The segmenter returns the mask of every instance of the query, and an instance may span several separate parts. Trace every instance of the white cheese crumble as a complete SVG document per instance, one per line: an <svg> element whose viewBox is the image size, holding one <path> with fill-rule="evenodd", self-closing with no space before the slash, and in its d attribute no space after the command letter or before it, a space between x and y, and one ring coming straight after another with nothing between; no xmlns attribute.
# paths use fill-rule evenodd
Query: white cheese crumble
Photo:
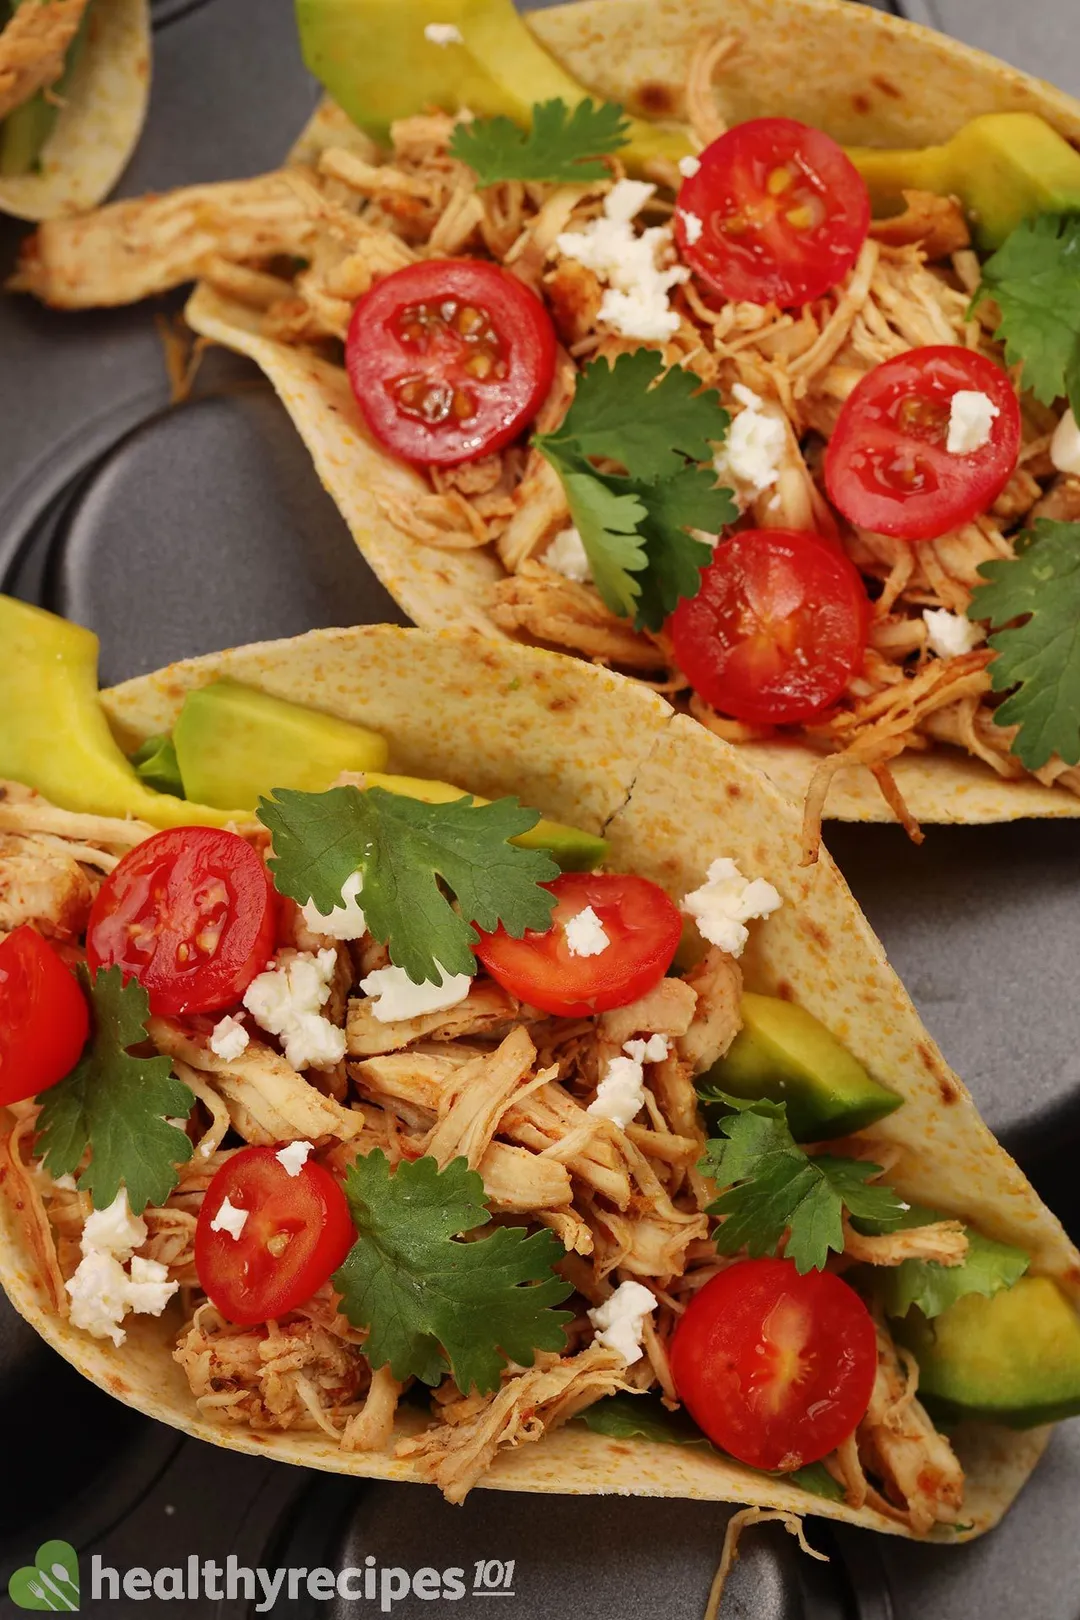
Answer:
<svg viewBox="0 0 1080 1620"><path fill-rule="evenodd" d="M622 1049L623 1055L610 1060L598 1087L596 1097L586 1110L589 1114L610 1120L624 1130L639 1113L645 1102L644 1062L661 1062L668 1054L671 1044L663 1034L655 1034L646 1038L626 1042Z"/></svg>
<svg viewBox="0 0 1080 1620"><path fill-rule="evenodd" d="M729 858L720 858L710 863L705 884L683 897L680 908L694 919L703 938L736 957L741 956L749 938L749 931L745 925L751 919L764 918L776 911L782 903L781 897L773 885L761 878L751 880L744 877L735 861Z"/></svg>
<svg viewBox="0 0 1080 1620"><path fill-rule="evenodd" d="M602 954L610 944L610 939L592 906L588 906L567 921L564 931L569 954L573 957L593 957Z"/></svg>
<svg viewBox="0 0 1080 1620"><path fill-rule="evenodd" d="M1072 410L1067 410L1055 429L1050 446L1050 458L1055 469L1065 474L1080 477L1080 427Z"/></svg>
<svg viewBox="0 0 1080 1620"><path fill-rule="evenodd" d="M298 1140L290 1143L278 1150L275 1156L277 1160L284 1168L289 1176L294 1178L298 1176L314 1149L314 1145L310 1141Z"/></svg>
<svg viewBox="0 0 1080 1620"><path fill-rule="evenodd" d="M435 22L427 24L424 31L425 38L431 43L444 48L454 45L460 45L464 43L464 38L459 28L451 23L440 23Z"/></svg>
<svg viewBox="0 0 1080 1620"><path fill-rule="evenodd" d="M743 408L732 420L726 440L718 449L714 458L714 466L719 478L733 480L742 503L754 499L777 483L786 447L786 428L780 417L767 411L761 398L745 385L737 382L732 389L732 396Z"/></svg>
<svg viewBox="0 0 1080 1620"><path fill-rule="evenodd" d="M239 1239L249 1216L249 1211L232 1204L227 1195L210 1223L210 1230L214 1232L226 1232L235 1240Z"/></svg>
<svg viewBox="0 0 1080 1620"><path fill-rule="evenodd" d="M226 1016L217 1023L211 1033L208 1043L211 1051L224 1061L234 1061L243 1055L249 1044L249 1038L246 1028L233 1016Z"/></svg>
<svg viewBox="0 0 1080 1620"><path fill-rule="evenodd" d="M557 534L541 557L544 564L571 580L581 583L591 580L591 567L579 531L571 525Z"/></svg>
<svg viewBox="0 0 1080 1620"><path fill-rule="evenodd" d="M656 1298L648 1288L634 1280L620 1283L608 1300L598 1307L588 1311L588 1316L596 1331L595 1342L619 1353L629 1366L642 1359L643 1351L642 1344L645 1321L656 1307Z"/></svg>
<svg viewBox="0 0 1080 1620"><path fill-rule="evenodd" d="M361 939L367 931L364 913L357 902L363 884L363 873L358 870L347 879L342 889L341 903L334 906L328 915L321 913L312 901L308 901L301 909L302 916L312 932L323 934L341 941Z"/></svg>
<svg viewBox="0 0 1080 1620"><path fill-rule="evenodd" d="M970 652L985 639L985 632L981 627L962 616L945 609L926 609L922 615L927 631L928 644L932 652L939 658L958 657Z"/></svg>
<svg viewBox="0 0 1080 1620"><path fill-rule="evenodd" d="M679 214L682 221L688 245L693 246L700 240L704 229L703 222L699 216L687 210L680 210Z"/></svg>
<svg viewBox="0 0 1080 1620"><path fill-rule="evenodd" d="M972 454L983 448L990 440L993 421L1000 415L1000 410L984 392L976 390L959 390L951 398L946 450L949 454L960 455Z"/></svg>
<svg viewBox="0 0 1080 1620"><path fill-rule="evenodd" d="M81 1240L83 1259L65 1287L71 1299L70 1318L73 1324L99 1338L110 1338L117 1348L125 1342L126 1334L120 1324L129 1312L159 1316L180 1286L169 1279L166 1265L133 1255L133 1250L147 1240L146 1222L130 1213L125 1189L121 1189L108 1209L93 1211L85 1223ZM123 1268L126 1261L130 1261L130 1270Z"/></svg>
<svg viewBox="0 0 1080 1620"><path fill-rule="evenodd" d="M378 1021L386 1023L407 1020L428 1013L450 1009L466 998L473 982L472 977L466 974L447 975L446 970L436 961L435 965L440 975L440 982L419 985L412 982L403 968L393 965L376 970L360 981L360 987L366 996L374 998L370 1011Z"/></svg>
<svg viewBox="0 0 1080 1620"><path fill-rule="evenodd" d="M254 979L243 996L244 1005L263 1029L280 1038L287 1061L296 1069L332 1067L345 1056L346 1034L320 1013L329 998L337 960L336 950L328 948L316 954L285 949L278 952L271 968Z"/></svg>
<svg viewBox="0 0 1080 1620"><path fill-rule="evenodd" d="M563 256L580 262L609 284L598 313L601 320L623 336L645 342L668 340L679 329L680 317L670 309L669 296L671 289L689 279L689 269L671 261L674 235L670 225L649 228L637 235L632 222L656 191L655 184L624 179L617 182L605 200L603 216L578 231L560 233L555 247Z"/></svg>
<svg viewBox="0 0 1080 1620"><path fill-rule="evenodd" d="M680 159L678 163L679 172L685 178L693 178L700 171L701 165L700 159L693 155L687 155Z"/></svg>

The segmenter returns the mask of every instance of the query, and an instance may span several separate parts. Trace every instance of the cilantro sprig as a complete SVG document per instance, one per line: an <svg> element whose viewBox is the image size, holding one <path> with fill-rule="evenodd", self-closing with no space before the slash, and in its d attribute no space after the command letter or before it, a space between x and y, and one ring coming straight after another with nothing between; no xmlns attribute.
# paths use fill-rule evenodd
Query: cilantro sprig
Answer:
<svg viewBox="0 0 1080 1620"><path fill-rule="evenodd" d="M545 852L520 848L508 841L534 827L540 816L511 797L478 806L469 794L451 802L431 804L375 788L345 786L318 793L281 789L259 803L257 815L273 837L274 855L269 864L278 890L302 906L311 900L324 915L341 903L343 886L358 869L363 875L361 902L369 931L414 983L440 982L439 966L448 975L477 972L472 947L480 938L472 924L489 933L502 924L512 937L548 929L555 898L539 885L558 877L558 867Z"/></svg>
<svg viewBox="0 0 1080 1620"><path fill-rule="evenodd" d="M967 1227L968 1251L961 1264L948 1267L933 1261L909 1259L894 1267L875 1268L874 1280L879 1297L887 1314L895 1318L905 1317L914 1305L928 1320L938 1316L969 1293L990 1297L1013 1286L1028 1269L1031 1260L1024 1251L988 1238ZM916 1228L946 1218L931 1210L914 1206L903 1215L893 1230Z"/></svg>
<svg viewBox="0 0 1080 1620"><path fill-rule="evenodd" d="M619 105L584 100L572 109L558 97L533 107L531 130L525 131L505 116L458 124L450 144L451 154L472 168L482 188L506 181L577 183L608 178L609 168L597 159L617 152L628 144L630 124Z"/></svg>
<svg viewBox="0 0 1080 1620"><path fill-rule="evenodd" d="M995 336L1004 341L1007 361L1023 363L1023 383L1046 405L1065 395L1080 419L1080 215L1042 214L1017 226L996 253L985 264L973 307L989 296L997 302L1002 315Z"/></svg>
<svg viewBox="0 0 1080 1620"><path fill-rule="evenodd" d="M548 1230L528 1235L524 1226L500 1226L488 1235L463 1242L461 1237L490 1222L481 1177L458 1158L441 1171L432 1157L401 1163L393 1172L380 1149L354 1161L344 1186L359 1237L332 1281L341 1296L340 1308L354 1326L369 1330L365 1350L373 1368L389 1364L396 1380L414 1376L433 1386L450 1370L461 1392L497 1390L506 1360L531 1367L536 1350L563 1351L571 1313L551 1309L573 1290L552 1268L564 1250Z"/></svg>
<svg viewBox="0 0 1080 1620"><path fill-rule="evenodd" d="M993 714L996 725L1019 727L1010 749L1030 771L1037 770L1056 754L1068 765L1080 763L1080 524L1037 519L1032 532L1021 536L1015 557L984 562L977 571L989 582L973 590L967 617L991 624L990 647L997 655L988 667L993 690L1010 694Z"/></svg>
<svg viewBox="0 0 1080 1620"><path fill-rule="evenodd" d="M130 1209L139 1215L147 1205L162 1205L179 1179L177 1167L191 1156L192 1146L185 1132L166 1122L168 1117L187 1117L195 1103L192 1091L172 1075L168 1056L139 1057L130 1050L147 1041L148 996L134 979L124 984L120 966L98 970L92 981L83 969L83 984L91 998L93 1027L90 1042L74 1071L40 1096L38 1151L53 1177L76 1172L88 1148L91 1158L78 1178L80 1189L91 1194L95 1209L108 1208L124 1185Z"/></svg>
<svg viewBox="0 0 1080 1620"><path fill-rule="evenodd" d="M715 534L739 515L730 490L718 488L711 464L712 446L724 439L730 420L715 391L702 391L701 378L676 366L664 373L664 358L654 350L641 349L618 357L613 366L602 360L592 363L580 378L574 399L560 428L532 441L562 478L573 522L581 537L598 591L611 612L634 620L635 628L659 630L680 599L697 594L701 571L711 558L711 548L688 533L691 528ZM625 473L599 472L594 460L614 461Z"/></svg>
<svg viewBox="0 0 1080 1620"><path fill-rule="evenodd" d="M825 1266L830 1251L843 1252L843 1213L875 1222L877 1230L891 1231L903 1215L903 1206L890 1187L870 1184L871 1178L881 1174L881 1167L859 1160L808 1154L794 1141L786 1118L786 1104L760 1100L750 1102L717 1092L716 1098L735 1111L718 1122L722 1136L708 1140L700 1169L726 1189L708 1208L708 1213L724 1218L714 1234L719 1253L734 1254L745 1248L750 1256L776 1255L786 1234L785 1254L802 1274Z"/></svg>

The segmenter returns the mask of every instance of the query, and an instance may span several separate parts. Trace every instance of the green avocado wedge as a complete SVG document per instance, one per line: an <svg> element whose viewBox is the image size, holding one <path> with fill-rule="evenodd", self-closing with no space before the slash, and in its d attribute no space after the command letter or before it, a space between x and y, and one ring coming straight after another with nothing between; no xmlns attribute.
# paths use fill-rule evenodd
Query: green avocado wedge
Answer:
<svg viewBox="0 0 1080 1620"><path fill-rule="evenodd" d="M506 116L527 127L534 104L558 97L573 108L587 96L588 92L543 49L509 0L296 0L296 13L305 64L350 118L380 141L387 139L391 123L432 105L453 113L466 107L479 117ZM618 154L632 172L653 158L674 162L693 151L686 129L632 120L629 145ZM455 28L460 38L441 45L426 37L426 27Z"/></svg>
<svg viewBox="0 0 1080 1620"><path fill-rule="evenodd" d="M977 1294L967 1295L930 1323L918 1310L893 1325L898 1338L914 1352L919 1366L919 1398L942 1419L977 1418L1023 1429L1080 1414L1080 1318L1053 1281L1042 1277L1022 1277L1008 1290L987 1298Z"/></svg>
<svg viewBox="0 0 1080 1620"><path fill-rule="evenodd" d="M97 696L98 638L89 630L10 597L0 595L0 776L31 786L55 804L71 811L117 817L133 816L158 827L198 824L222 825L232 818L227 812L152 791L137 774L112 735Z"/></svg>
<svg viewBox="0 0 1080 1620"><path fill-rule="evenodd" d="M787 1104L788 1123L797 1142L828 1141L867 1127L900 1107L902 1099L873 1080L859 1061L808 1010L779 998L745 991L741 1005L743 1025L727 1053L698 1083L705 1102L712 1087L747 1100L766 1099Z"/></svg>

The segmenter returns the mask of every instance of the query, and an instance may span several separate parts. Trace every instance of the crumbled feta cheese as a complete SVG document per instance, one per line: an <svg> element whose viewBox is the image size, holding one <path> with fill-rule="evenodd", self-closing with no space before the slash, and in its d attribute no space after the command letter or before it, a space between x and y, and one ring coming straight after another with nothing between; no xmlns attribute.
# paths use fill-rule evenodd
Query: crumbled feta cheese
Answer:
<svg viewBox="0 0 1080 1620"><path fill-rule="evenodd" d="M247 1222L250 1211L233 1205L227 1195L210 1223L210 1230L214 1232L227 1232L234 1240L238 1240Z"/></svg>
<svg viewBox="0 0 1080 1620"><path fill-rule="evenodd" d="M700 171L701 163L698 157L688 154L679 160L678 167L680 174L685 178L693 178Z"/></svg>
<svg viewBox="0 0 1080 1620"><path fill-rule="evenodd" d="M984 392L976 390L959 390L951 398L946 451L955 455L971 454L981 449L989 442L993 422L1000 414L1000 410Z"/></svg>
<svg viewBox="0 0 1080 1620"><path fill-rule="evenodd" d="M463 35L457 26L451 23L441 23L434 22L427 24L424 30L425 38L431 43L444 48L454 45L459 45L464 43Z"/></svg>
<svg viewBox="0 0 1080 1620"><path fill-rule="evenodd" d="M599 309L599 318L621 335L643 341L666 341L679 329L680 317L670 309L669 290L689 279L689 269L673 262L673 233L671 225L652 227L637 235L632 222L657 189L653 184L625 179L617 182L605 200L603 216L579 230L561 233L555 241L558 252L590 268L609 285Z"/></svg>
<svg viewBox="0 0 1080 1620"><path fill-rule="evenodd" d="M312 931L343 941L362 939L367 930L364 913L357 901L363 884L363 873L358 870L347 879L342 890L341 904L335 905L328 914L322 914L311 900L301 908L303 918Z"/></svg>
<svg viewBox="0 0 1080 1620"><path fill-rule="evenodd" d="M310 1141L298 1140L289 1143L278 1151L275 1156L290 1177L297 1177L314 1150L314 1146Z"/></svg>
<svg viewBox="0 0 1080 1620"><path fill-rule="evenodd" d="M704 228L701 218L697 215L684 209L680 214L684 229L687 243L691 246L695 245L701 238Z"/></svg>
<svg viewBox="0 0 1080 1620"><path fill-rule="evenodd" d="M143 1219L132 1214L129 1207L126 1190L122 1187L108 1208L93 1211L85 1222L81 1240L82 1252L84 1256L96 1251L110 1254L119 1260L125 1260L147 1240L147 1228Z"/></svg>
<svg viewBox="0 0 1080 1620"><path fill-rule="evenodd" d="M417 985L410 980L404 969L393 965L376 970L360 981L360 987L367 996L375 998L370 1009L377 1020L386 1023L407 1020L427 1013L449 1009L466 998L474 980L467 974L447 975L445 969L436 961L435 965L440 975L440 982Z"/></svg>
<svg viewBox="0 0 1080 1620"><path fill-rule="evenodd" d="M86 1221L81 1238L82 1260L65 1287L70 1297L70 1321L98 1338L110 1338L117 1347L124 1343L126 1335L120 1324L130 1311L159 1316L180 1285L169 1280L166 1265L132 1255L132 1251L147 1240L146 1222L130 1213L126 1192L122 1188L108 1209L93 1211ZM130 1271L125 1271L123 1262L130 1259Z"/></svg>
<svg viewBox="0 0 1080 1620"><path fill-rule="evenodd" d="M564 928L568 952L573 957L593 957L602 954L610 944L610 939L592 906L587 906L567 921Z"/></svg>
<svg viewBox="0 0 1080 1620"><path fill-rule="evenodd" d="M320 1010L329 998L337 957L335 949L326 949L316 954L285 949L278 952L271 969L255 977L244 996L244 1005L263 1029L281 1039L287 1061L296 1069L332 1067L345 1056L346 1034L322 1015Z"/></svg>
<svg viewBox="0 0 1080 1620"><path fill-rule="evenodd" d="M665 1035L657 1033L643 1039L626 1041L623 1047L623 1051L638 1062L660 1062L669 1055L670 1041Z"/></svg>
<svg viewBox="0 0 1080 1620"><path fill-rule="evenodd" d="M74 1192L77 1191L77 1183L73 1174L67 1173L58 1177L52 1178L54 1187L58 1190Z"/></svg>
<svg viewBox="0 0 1080 1620"><path fill-rule="evenodd" d="M602 1305L588 1311L588 1316L596 1331L595 1342L621 1354L628 1366L636 1363L643 1355L642 1342L645 1322L658 1303L649 1288L635 1281L622 1282Z"/></svg>
<svg viewBox="0 0 1080 1620"><path fill-rule="evenodd" d="M1056 428L1051 441L1050 450L1051 462L1057 471L1080 478L1080 427L1072 410L1067 410Z"/></svg>
<svg viewBox="0 0 1080 1620"><path fill-rule="evenodd" d="M782 900L774 886L762 879L749 880L743 876L734 860L723 858L712 861L708 869L706 883L683 898L680 908L694 919L703 938L734 956L740 957L750 936L745 923L751 919L768 917L781 906Z"/></svg>
<svg viewBox="0 0 1080 1620"><path fill-rule="evenodd" d="M217 1023L211 1033L208 1043L211 1051L224 1061L233 1061L242 1056L249 1044L249 1035L244 1026L234 1016L226 1016Z"/></svg>
<svg viewBox="0 0 1080 1620"><path fill-rule="evenodd" d="M163 1263L135 1255L131 1260L129 1280L126 1292L128 1308L135 1313L156 1316L161 1315L169 1301L178 1290L180 1284L169 1280L167 1266Z"/></svg>
<svg viewBox="0 0 1080 1620"><path fill-rule="evenodd" d="M74 1274L64 1285L70 1297L70 1320L75 1327L83 1329L96 1338L110 1338L117 1347L124 1343L126 1335L120 1324L127 1313L127 1292L130 1280L123 1267L114 1256L104 1251L92 1251L83 1258Z"/></svg>
<svg viewBox="0 0 1080 1620"><path fill-rule="evenodd" d="M940 658L958 657L970 652L985 639L983 628L964 617L945 609L926 609L922 615L926 626L930 650Z"/></svg>
<svg viewBox="0 0 1080 1620"><path fill-rule="evenodd" d="M719 478L733 481L742 504L754 499L777 483L786 445L786 427L780 416L770 413L759 396L743 384L734 384L732 396L743 408L732 420L726 440L718 449L714 458L714 466Z"/></svg>
<svg viewBox="0 0 1080 1620"><path fill-rule="evenodd" d="M645 1104L644 1063L661 1061L667 1056L670 1048L668 1039L660 1033L646 1039L626 1041L622 1049L623 1055L610 1060L598 1087L596 1097L586 1111L592 1115L608 1119L624 1130L637 1115Z"/></svg>
<svg viewBox="0 0 1080 1620"><path fill-rule="evenodd" d="M542 562L569 579L582 583L588 582L591 578L590 563L578 530L574 527L568 527L557 534L542 556Z"/></svg>

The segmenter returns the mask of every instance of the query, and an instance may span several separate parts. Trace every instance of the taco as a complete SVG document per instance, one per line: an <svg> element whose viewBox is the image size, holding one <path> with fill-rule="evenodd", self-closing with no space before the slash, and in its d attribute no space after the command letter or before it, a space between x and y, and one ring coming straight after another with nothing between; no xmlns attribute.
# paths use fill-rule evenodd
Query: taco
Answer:
<svg viewBox="0 0 1080 1620"><path fill-rule="evenodd" d="M486 0L456 27L451 6L307 3L299 9L308 62L372 134L327 105L278 174L126 204L37 234L13 283L62 308L130 301L201 275L187 318L198 333L252 356L275 385L369 564L420 626L460 625L572 652L646 680L755 760L807 808L807 851L813 853L821 811L845 818L974 822L1080 813L1080 754L1068 629L1080 614L1069 563L1080 534L1080 434L1066 396L1080 406L1080 321L1072 267L1080 238L1080 106L1059 92L958 44L874 10L819 0L695 0L661 22L644 0L607 0L542 11L525 28L508 0ZM582 99L582 86L634 109L686 117L683 134L619 122L612 106ZM473 332L400 321L445 307L479 323Z"/></svg>
<svg viewBox="0 0 1080 1620"><path fill-rule="evenodd" d="M151 39L148 0L0 0L0 211L37 222L94 207L114 188L141 133L149 98Z"/></svg>
<svg viewBox="0 0 1080 1620"><path fill-rule="evenodd" d="M353 1476L434 1482L455 1502L476 1485L535 1492L626 1492L738 1502L953 1542L993 1526L1038 1460L1052 1420L1080 1410L1080 1265L1077 1253L943 1061L831 860L801 869L799 812L734 750L634 681L557 655L459 633L377 627L327 631L197 659L96 695L92 635L0 597L0 617L22 673L0 750L0 948L3 1066L0 1280L19 1311L81 1372L141 1411L211 1443ZM200 795L181 826L176 791Z"/></svg>

